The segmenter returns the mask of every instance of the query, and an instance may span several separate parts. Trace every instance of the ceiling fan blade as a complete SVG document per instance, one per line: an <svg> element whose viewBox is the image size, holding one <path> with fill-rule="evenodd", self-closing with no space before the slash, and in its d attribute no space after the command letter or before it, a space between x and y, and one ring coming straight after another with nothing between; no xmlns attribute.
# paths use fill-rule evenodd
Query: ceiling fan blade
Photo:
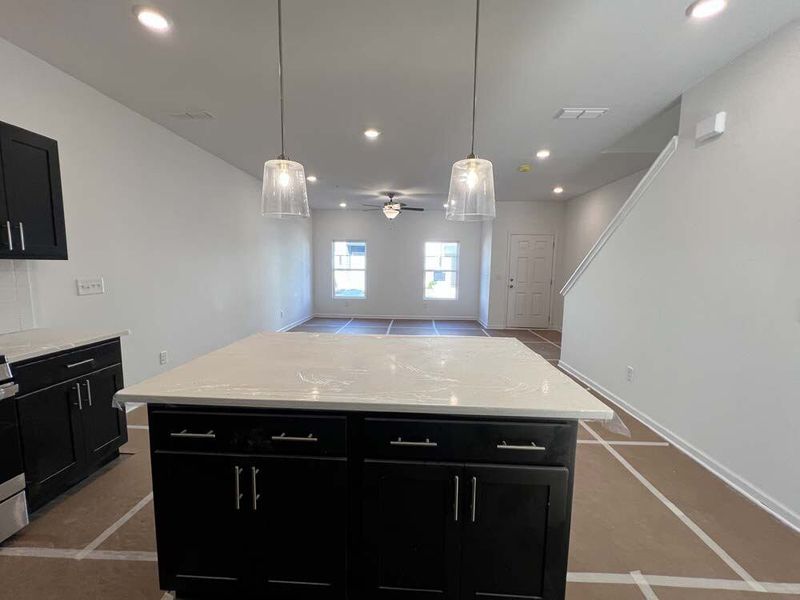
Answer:
<svg viewBox="0 0 800 600"><path fill-rule="evenodd" d="M363 208L360 210L364 212L375 211L380 211L383 209L381 208Z"/></svg>
<svg viewBox="0 0 800 600"><path fill-rule="evenodd" d="M362 206L372 208L377 208L379 209L383 207L382 205L374 205L362 204Z"/></svg>
<svg viewBox="0 0 800 600"><path fill-rule="evenodd" d="M424 208L404 207L403 206L402 211L420 211L420 212L425 210Z"/></svg>

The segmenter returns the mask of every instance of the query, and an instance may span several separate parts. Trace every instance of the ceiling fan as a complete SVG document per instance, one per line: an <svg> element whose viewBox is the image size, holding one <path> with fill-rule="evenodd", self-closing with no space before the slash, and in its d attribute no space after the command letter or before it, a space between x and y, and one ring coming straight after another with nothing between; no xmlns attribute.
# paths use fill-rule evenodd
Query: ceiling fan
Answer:
<svg viewBox="0 0 800 600"><path fill-rule="evenodd" d="M402 211L417 211L421 212L426 209L422 208L408 207L405 203L395 200L395 198L399 193L390 191L382 193L389 199L380 206L364 204L363 205L368 208L361 209L365 211L381 210L388 220L394 220Z"/></svg>

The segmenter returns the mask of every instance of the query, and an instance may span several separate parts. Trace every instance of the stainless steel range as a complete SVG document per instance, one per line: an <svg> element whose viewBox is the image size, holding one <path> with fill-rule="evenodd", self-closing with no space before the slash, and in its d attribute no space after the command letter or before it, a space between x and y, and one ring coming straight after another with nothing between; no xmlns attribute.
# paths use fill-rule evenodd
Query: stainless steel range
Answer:
<svg viewBox="0 0 800 600"><path fill-rule="evenodd" d="M20 443L15 396L19 387L13 382L10 365L0 356L0 543L28 524L28 514L25 490L25 478Z"/></svg>

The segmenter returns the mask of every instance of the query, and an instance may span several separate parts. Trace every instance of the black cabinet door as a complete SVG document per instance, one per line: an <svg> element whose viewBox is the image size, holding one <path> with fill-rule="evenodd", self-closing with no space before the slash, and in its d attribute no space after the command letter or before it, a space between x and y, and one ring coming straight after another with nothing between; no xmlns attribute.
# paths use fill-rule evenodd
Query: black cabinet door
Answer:
<svg viewBox="0 0 800 600"><path fill-rule="evenodd" d="M563 600L568 538L568 469L553 467L495 466L468 465L465 470L465 491L467 495L467 506L462 533L461 599L505 598Z"/></svg>
<svg viewBox="0 0 800 600"><path fill-rule="evenodd" d="M275 457L250 460L244 475L248 482L244 501L253 515L253 526L250 532L252 576L249 586L262 597L278 600L346 599L347 513L347 461L342 458Z"/></svg>
<svg viewBox="0 0 800 600"><path fill-rule="evenodd" d="M250 513L245 497L247 481L243 462L233 457L193 454L163 453L155 452L152 462L160 583L162 589L177 591L179 596L232 597L242 592L246 571L247 545L252 533L245 525Z"/></svg>
<svg viewBox="0 0 800 600"><path fill-rule="evenodd" d="M463 488L462 466L437 463L382 461L366 460L364 464L363 525L364 598L399 599L454 599L458 597L459 527L464 515L459 504L459 487Z"/></svg>
<svg viewBox="0 0 800 600"><path fill-rule="evenodd" d="M80 478L85 459L85 454L77 392L78 384L74 381L69 381L17 398L23 456L28 494L31 507L35 509L51 499Z"/></svg>
<svg viewBox="0 0 800 600"><path fill-rule="evenodd" d="M10 125L0 123L0 158L5 206L0 211L0 256L27 258L67 259L67 249L57 141Z"/></svg>
<svg viewBox="0 0 800 600"><path fill-rule="evenodd" d="M87 458L90 463L98 463L115 453L127 440L127 430L125 412L114 407L112 403L114 394L123 387L123 376L121 364L95 372L80 381L82 393L82 411L81 415Z"/></svg>

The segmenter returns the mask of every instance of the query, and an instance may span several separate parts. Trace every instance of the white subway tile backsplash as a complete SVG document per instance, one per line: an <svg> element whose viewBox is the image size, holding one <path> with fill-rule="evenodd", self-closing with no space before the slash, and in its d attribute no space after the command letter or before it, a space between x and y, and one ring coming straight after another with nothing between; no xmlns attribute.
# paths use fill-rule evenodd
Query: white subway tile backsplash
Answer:
<svg viewBox="0 0 800 600"><path fill-rule="evenodd" d="M30 277L27 262L23 261L0 260L0 333L7 333L35 327L31 297Z"/></svg>

